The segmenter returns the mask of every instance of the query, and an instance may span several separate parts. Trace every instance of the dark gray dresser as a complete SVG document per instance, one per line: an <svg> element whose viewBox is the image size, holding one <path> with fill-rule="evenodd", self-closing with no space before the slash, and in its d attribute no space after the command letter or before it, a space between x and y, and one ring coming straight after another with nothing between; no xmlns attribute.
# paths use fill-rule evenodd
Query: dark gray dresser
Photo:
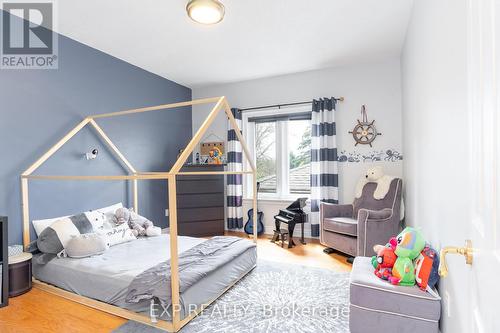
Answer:
<svg viewBox="0 0 500 333"><path fill-rule="evenodd" d="M178 229L178 234L186 236L201 237L220 235L224 235L224 175L189 175L187 176L179 175L177 182ZM224 171L224 165L189 165L182 168L182 172L217 171Z"/></svg>

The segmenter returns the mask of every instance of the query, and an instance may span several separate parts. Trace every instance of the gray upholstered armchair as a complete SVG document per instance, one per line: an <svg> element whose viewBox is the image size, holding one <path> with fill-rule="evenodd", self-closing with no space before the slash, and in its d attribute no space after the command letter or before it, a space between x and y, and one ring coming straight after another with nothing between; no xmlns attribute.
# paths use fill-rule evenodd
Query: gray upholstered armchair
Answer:
<svg viewBox="0 0 500 333"><path fill-rule="evenodd" d="M368 183L364 186L361 197L355 199L353 204L345 205L341 205L325 203L321 203L320 210L320 243L332 249L354 256L369 256L373 255L373 245L378 244L386 244L390 237L398 234L400 227L400 217L402 185L402 180L398 178L392 180L389 191L385 197L380 200L374 199L373 194L377 185L376 183ZM330 249L326 249L326 253Z"/></svg>

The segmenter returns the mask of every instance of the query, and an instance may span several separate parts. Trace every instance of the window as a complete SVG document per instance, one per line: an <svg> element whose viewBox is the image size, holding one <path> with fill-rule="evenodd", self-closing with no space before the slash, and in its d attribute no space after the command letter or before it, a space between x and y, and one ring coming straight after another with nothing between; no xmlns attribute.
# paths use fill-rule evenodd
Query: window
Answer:
<svg viewBox="0 0 500 333"><path fill-rule="evenodd" d="M288 141L289 160L288 167L289 169L288 174L289 194L297 194L310 193L310 169L311 155L310 151L311 147L311 120L291 120L287 122Z"/></svg>
<svg viewBox="0 0 500 333"><path fill-rule="evenodd" d="M253 111L243 115L244 131L249 145L255 159L257 170L257 179L260 184L259 197L263 198L290 199L310 194L310 164L311 130L310 111L302 112L295 110ZM251 187L245 185L247 197L251 197ZM250 185L251 176L246 178L245 184Z"/></svg>
<svg viewBox="0 0 500 333"><path fill-rule="evenodd" d="M276 122L263 122L255 124L255 152L257 171L257 180L261 183L260 192L267 193L277 193L277 181L276 177L277 173L276 156Z"/></svg>

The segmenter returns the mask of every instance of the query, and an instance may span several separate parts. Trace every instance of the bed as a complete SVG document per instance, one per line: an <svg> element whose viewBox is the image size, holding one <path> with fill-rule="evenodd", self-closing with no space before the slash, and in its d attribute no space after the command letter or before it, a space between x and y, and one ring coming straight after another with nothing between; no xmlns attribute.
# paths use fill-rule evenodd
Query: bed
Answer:
<svg viewBox="0 0 500 333"><path fill-rule="evenodd" d="M33 262L33 275L38 280L74 293L146 315L150 315L151 301L145 300L138 303L132 303L125 301L129 286L139 274L165 261L170 259L170 246L169 235L164 234L158 237L142 238L114 246L101 255L78 259L68 258L56 258L45 264L39 263L35 255ZM180 302L181 320L194 310L216 298L229 286L233 284L253 269L256 264L256 247L250 241L244 240L254 246L239 242L231 246L230 251L234 254L234 258L213 271L180 294ZM206 241L206 239L178 236L178 245L179 255L192 248ZM171 319L171 311L167 310L160 318L164 320ZM156 300L155 309L163 309ZM184 277L181 271L180 280Z"/></svg>
<svg viewBox="0 0 500 333"><path fill-rule="evenodd" d="M226 98L222 96L100 114L86 117L21 174L21 186L23 225L23 245L28 251L31 241L29 200L30 202L29 183L34 180L59 181L125 181L130 183L134 212L140 213L138 181L155 180L165 180L168 191L169 226L170 234L154 240L134 242L113 248L102 257L76 260L66 259L59 259L42 266L34 263L34 286L74 301L124 318L133 320L171 332L177 332L192 319L205 307L221 295L255 266L255 248L238 254L232 261L220 266L186 289L182 288L181 268L179 259L184 252L190 252L190 245L201 246L205 243L196 244L199 240L178 236L177 223L177 178L193 175L224 175L233 177L248 175L252 177L252 192L253 220L257 220L257 177L255 164ZM185 113L184 107L211 103L215 104L205 120L172 166L169 171L138 171L121 152L96 121L101 119L172 110ZM40 175L35 173L42 165L73 137L87 126L92 127L100 138L123 165L129 174L115 175ZM228 119L230 126L239 142L237 145L246 167L232 165L230 170L218 171L188 172L181 171L182 166L186 163L220 112L224 112ZM165 289L168 299L163 301L172 305L172 320L151 321L150 317L144 313L151 303L140 302L132 306L123 303L124 287L134 274L160 261L169 259L169 265L164 267L163 273L170 273L171 281ZM184 308L188 303L207 303L188 315ZM257 228L254 228L253 241L257 242Z"/></svg>

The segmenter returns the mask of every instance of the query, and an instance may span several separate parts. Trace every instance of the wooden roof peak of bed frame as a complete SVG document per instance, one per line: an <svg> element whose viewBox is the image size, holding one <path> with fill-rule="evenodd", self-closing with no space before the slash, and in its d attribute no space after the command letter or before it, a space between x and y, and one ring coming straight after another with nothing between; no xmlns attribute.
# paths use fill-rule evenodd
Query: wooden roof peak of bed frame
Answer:
<svg viewBox="0 0 500 333"><path fill-rule="evenodd" d="M212 103L216 103L214 107L200 127L170 170L170 171L161 173L166 176L173 174L178 174L181 168L214 120L221 109L223 108L239 140L242 145L244 154L248 161L251 171L255 171L255 166L240 130L233 116L228 102L225 96L223 96L182 102L146 107L95 115L87 117L78 124L27 169L22 174L22 178L32 178L31 175L52 156L66 143L83 128L89 124L92 126L109 147L125 165L131 174L140 174L119 150L114 144L101 127L97 123L95 119L116 117L148 112L165 110L182 107ZM157 180L163 178L153 178Z"/></svg>

